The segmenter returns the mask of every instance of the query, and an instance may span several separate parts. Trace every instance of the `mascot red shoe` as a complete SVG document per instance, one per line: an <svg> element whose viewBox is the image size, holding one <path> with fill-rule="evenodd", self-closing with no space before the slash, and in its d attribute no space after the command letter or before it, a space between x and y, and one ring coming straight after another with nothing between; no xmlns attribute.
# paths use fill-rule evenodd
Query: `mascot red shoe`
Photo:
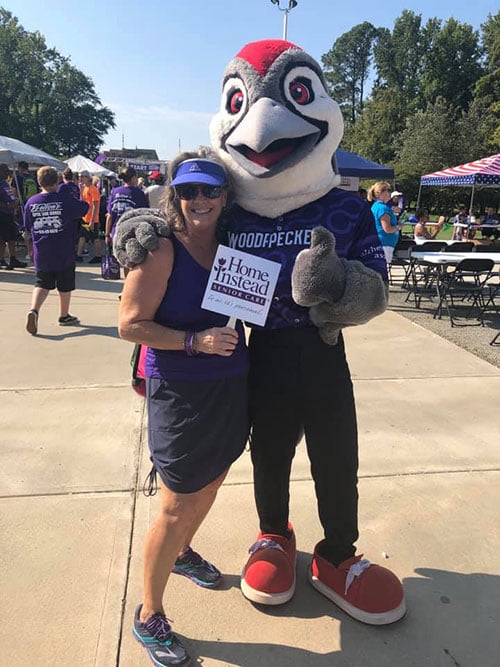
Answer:
<svg viewBox="0 0 500 667"><path fill-rule="evenodd" d="M268 40L247 44L228 65L224 73L220 111L211 122L211 143L233 177L237 189L228 232L229 246L281 263L282 268L265 328L253 327L250 339L250 404L255 497L261 528L242 574L241 592L255 603L278 605L291 599L295 588L295 536L289 520L289 480L291 465L297 443L304 434L325 538L315 546L309 574L311 584L348 614L365 623L380 625L395 622L406 613L402 585L394 573L354 554L357 537L357 480L358 458L357 429L352 385L341 332L344 327L362 324L384 311L388 300L386 266L369 206L355 194L336 188L339 182L334 155L343 134L342 116L337 104L328 96L319 64L300 48L283 40ZM118 226L115 250L118 259L127 267L140 263L157 242L157 235L169 235L168 225L150 211L135 211L125 215Z"/></svg>

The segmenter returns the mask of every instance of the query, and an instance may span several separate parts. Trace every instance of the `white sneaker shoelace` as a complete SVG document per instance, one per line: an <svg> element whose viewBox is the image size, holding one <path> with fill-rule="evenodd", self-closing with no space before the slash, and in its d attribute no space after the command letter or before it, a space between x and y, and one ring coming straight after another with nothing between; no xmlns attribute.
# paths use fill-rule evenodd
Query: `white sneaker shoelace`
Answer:
<svg viewBox="0 0 500 667"><path fill-rule="evenodd" d="M361 576L365 570L369 568L371 565L370 561L366 559L361 559L351 565L348 571L346 579L345 590L345 595L347 595L349 589L355 578Z"/></svg>

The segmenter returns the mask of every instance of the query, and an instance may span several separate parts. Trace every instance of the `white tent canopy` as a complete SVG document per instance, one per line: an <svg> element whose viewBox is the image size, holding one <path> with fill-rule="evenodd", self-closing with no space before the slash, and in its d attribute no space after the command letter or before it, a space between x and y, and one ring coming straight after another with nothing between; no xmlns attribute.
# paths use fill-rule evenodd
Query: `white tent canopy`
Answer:
<svg viewBox="0 0 500 667"><path fill-rule="evenodd" d="M77 155L65 161L67 165L71 168L74 173L80 173L83 171L88 171L91 176L107 177L112 176L117 177L116 173L81 155Z"/></svg>
<svg viewBox="0 0 500 667"><path fill-rule="evenodd" d="M60 170L65 168L65 163L53 157L47 153L30 145L15 139L0 135L0 163L6 164L12 166L20 161L24 161L31 165L43 165L52 166Z"/></svg>

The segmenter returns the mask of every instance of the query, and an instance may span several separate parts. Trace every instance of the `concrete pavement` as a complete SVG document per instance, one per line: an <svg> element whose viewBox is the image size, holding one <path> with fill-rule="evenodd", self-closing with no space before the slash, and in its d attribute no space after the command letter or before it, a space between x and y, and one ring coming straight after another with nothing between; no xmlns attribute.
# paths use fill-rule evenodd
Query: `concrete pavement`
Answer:
<svg viewBox="0 0 500 667"><path fill-rule="evenodd" d="M500 617L500 453L500 422L496 409L500 395L500 370L391 312L366 325L345 332L357 399L360 439L360 552L373 561L388 565L403 579L409 612L403 621L385 628L367 627L349 618L309 586L305 578L311 552L321 535L304 444L297 449L291 487L291 517L298 535L298 585L293 601L279 608L259 608L246 601L239 591L239 575L257 528L252 492L250 459L247 451L234 466L193 546L224 570L224 582L218 591L202 590L181 577L172 576L165 597L167 613L198 663L205 666L408 667L492 667L498 664L498 624ZM141 553L143 536L158 504L139 493L148 467L144 404L130 388L130 345L118 339L116 332L119 284L100 280L99 267L80 266L71 311L81 318L81 327L62 328L57 325L57 296L51 295L41 311L38 336L30 337L23 328L33 285L33 270L0 271L0 329L2 345L0 456L0 665L131 667L149 664L145 652L131 636L132 613L141 596Z"/></svg>

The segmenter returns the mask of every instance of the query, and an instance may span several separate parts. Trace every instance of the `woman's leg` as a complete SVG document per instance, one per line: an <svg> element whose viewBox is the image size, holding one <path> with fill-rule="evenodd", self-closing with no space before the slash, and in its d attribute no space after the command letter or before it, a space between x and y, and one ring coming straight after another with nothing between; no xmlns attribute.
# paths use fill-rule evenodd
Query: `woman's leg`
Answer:
<svg viewBox="0 0 500 667"><path fill-rule="evenodd" d="M206 489L212 489L212 499L209 505L208 503L209 499L207 498L206 508L199 512L197 517L193 519L189 531L186 536L186 540L179 553L180 556L191 543L195 535L215 500L218 491L228 473L227 469L219 478L206 487Z"/></svg>
<svg viewBox="0 0 500 667"><path fill-rule="evenodd" d="M178 555L189 542L207 514L215 499L217 491L225 476L226 472L218 478L198 492L189 494L181 494L171 491L160 481L161 496L160 500L161 504L159 514L147 532L144 548L144 598L140 618L141 622L146 622L152 615L158 612L163 612L163 594L171 571Z"/></svg>

